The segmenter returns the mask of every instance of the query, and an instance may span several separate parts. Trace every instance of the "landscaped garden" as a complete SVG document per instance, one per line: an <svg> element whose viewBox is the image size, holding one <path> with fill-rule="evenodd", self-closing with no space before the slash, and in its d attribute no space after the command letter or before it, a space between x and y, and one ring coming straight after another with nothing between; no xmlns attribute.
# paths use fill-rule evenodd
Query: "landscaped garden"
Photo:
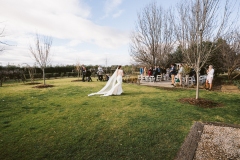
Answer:
<svg viewBox="0 0 240 160"><path fill-rule="evenodd" d="M235 94L218 92L209 92L204 90L200 90L200 98L207 99L221 104L220 107L210 108L203 108L178 101L183 98L195 98L195 89L183 89L179 88L169 89L154 87L141 86L136 84L123 83L124 93L120 96L101 97L97 96L87 97L89 93L96 92L104 86L105 82L96 81L95 77L92 82L70 82L75 78L62 78L47 80L47 84L54 86L49 88L32 88L34 85L25 85L22 83L5 83L0 89L0 158L3 159L109 159L160 159L169 160L174 159L180 147L194 122L198 121L205 122L220 122L228 124L240 124L240 108L239 104L240 100L239 94Z"/></svg>

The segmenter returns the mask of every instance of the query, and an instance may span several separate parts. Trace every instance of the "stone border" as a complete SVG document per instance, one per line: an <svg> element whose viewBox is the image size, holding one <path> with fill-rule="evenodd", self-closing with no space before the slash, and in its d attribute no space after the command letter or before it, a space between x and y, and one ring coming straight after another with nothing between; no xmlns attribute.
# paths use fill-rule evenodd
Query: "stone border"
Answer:
<svg viewBox="0 0 240 160"><path fill-rule="evenodd" d="M195 122L193 126L191 128L189 133L185 139L176 156L174 159L175 160L193 160L195 154L196 148L197 150L198 142L200 141L204 126L205 125L211 125L223 127L227 127L238 128L240 129L240 125L228 124L216 122Z"/></svg>
<svg viewBox="0 0 240 160"><path fill-rule="evenodd" d="M194 157L195 153L198 143L200 140L204 125L203 123L199 122L195 122L193 126L191 128L189 133L185 139L175 158L175 160L192 160Z"/></svg>

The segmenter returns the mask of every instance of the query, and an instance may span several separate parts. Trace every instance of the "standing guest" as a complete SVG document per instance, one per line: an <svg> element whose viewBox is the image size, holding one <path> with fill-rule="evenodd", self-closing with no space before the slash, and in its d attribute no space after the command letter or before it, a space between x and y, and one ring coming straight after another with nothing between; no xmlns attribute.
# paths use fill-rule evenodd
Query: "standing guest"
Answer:
<svg viewBox="0 0 240 160"><path fill-rule="evenodd" d="M155 65L152 71L152 75L155 77L156 72L156 68L157 68Z"/></svg>
<svg viewBox="0 0 240 160"><path fill-rule="evenodd" d="M82 64L81 68L82 80L82 82L84 78L83 77L83 73L85 66L84 68L84 64Z"/></svg>
<svg viewBox="0 0 240 160"><path fill-rule="evenodd" d="M140 72L141 80L142 82L144 70L143 67L140 67Z"/></svg>
<svg viewBox="0 0 240 160"><path fill-rule="evenodd" d="M102 81L103 79L103 72L104 74L102 67L100 66L99 65L97 73L98 79L98 80Z"/></svg>
<svg viewBox="0 0 240 160"><path fill-rule="evenodd" d="M178 75L178 77L180 81L180 86L182 86L182 81L183 67L181 63L179 66Z"/></svg>
<svg viewBox="0 0 240 160"><path fill-rule="evenodd" d="M157 78L157 75L160 75L160 70L159 66L155 66L154 78L154 82L156 82Z"/></svg>
<svg viewBox="0 0 240 160"><path fill-rule="evenodd" d="M151 76L153 71L151 66L148 71L148 76L150 77Z"/></svg>
<svg viewBox="0 0 240 160"><path fill-rule="evenodd" d="M86 73L86 69L83 65L82 72L82 81L85 82Z"/></svg>
<svg viewBox="0 0 240 160"><path fill-rule="evenodd" d="M209 65L209 69L207 71L206 88L206 90L207 90L211 91L212 89L212 83L214 74L214 70L212 65Z"/></svg>
<svg viewBox="0 0 240 160"><path fill-rule="evenodd" d="M147 69L148 68L144 67L144 76L147 76Z"/></svg>
<svg viewBox="0 0 240 160"><path fill-rule="evenodd" d="M176 71L174 64L171 64L170 72L171 80L172 84L170 84L174 86L175 77Z"/></svg>

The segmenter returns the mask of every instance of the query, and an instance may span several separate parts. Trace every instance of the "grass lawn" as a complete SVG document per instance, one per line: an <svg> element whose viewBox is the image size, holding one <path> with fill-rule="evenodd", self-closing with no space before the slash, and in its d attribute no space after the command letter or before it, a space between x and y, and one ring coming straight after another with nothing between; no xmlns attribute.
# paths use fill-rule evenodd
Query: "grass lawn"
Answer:
<svg viewBox="0 0 240 160"><path fill-rule="evenodd" d="M233 124L240 124L240 96L237 94L229 94L218 92L214 92L200 91L200 97L223 103L224 107L207 109L201 108L187 104L178 103L178 99L186 97L195 97L195 90L166 90L159 88L150 87L131 84L123 84L124 93L120 96L101 97L97 96L87 97L89 93L96 92L104 86L106 82L99 82L94 79L94 82L71 82L72 78L46 80L47 84L53 84L55 88L37 89L32 86L19 83L5 83L0 89L0 159L22 159L26 160L35 159L121 159L153 159L170 160L174 158L190 128L195 121L212 122L221 122Z"/></svg>

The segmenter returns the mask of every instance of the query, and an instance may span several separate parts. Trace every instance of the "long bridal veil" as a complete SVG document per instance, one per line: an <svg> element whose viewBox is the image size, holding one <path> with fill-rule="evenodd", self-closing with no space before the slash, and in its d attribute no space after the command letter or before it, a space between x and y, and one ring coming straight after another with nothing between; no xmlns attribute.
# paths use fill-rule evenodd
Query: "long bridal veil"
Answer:
<svg viewBox="0 0 240 160"><path fill-rule="evenodd" d="M101 90L95 93L92 93L87 96L89 96L107 94L114 86L116 82L118 70L117 68L106 84Z"/></svg>

